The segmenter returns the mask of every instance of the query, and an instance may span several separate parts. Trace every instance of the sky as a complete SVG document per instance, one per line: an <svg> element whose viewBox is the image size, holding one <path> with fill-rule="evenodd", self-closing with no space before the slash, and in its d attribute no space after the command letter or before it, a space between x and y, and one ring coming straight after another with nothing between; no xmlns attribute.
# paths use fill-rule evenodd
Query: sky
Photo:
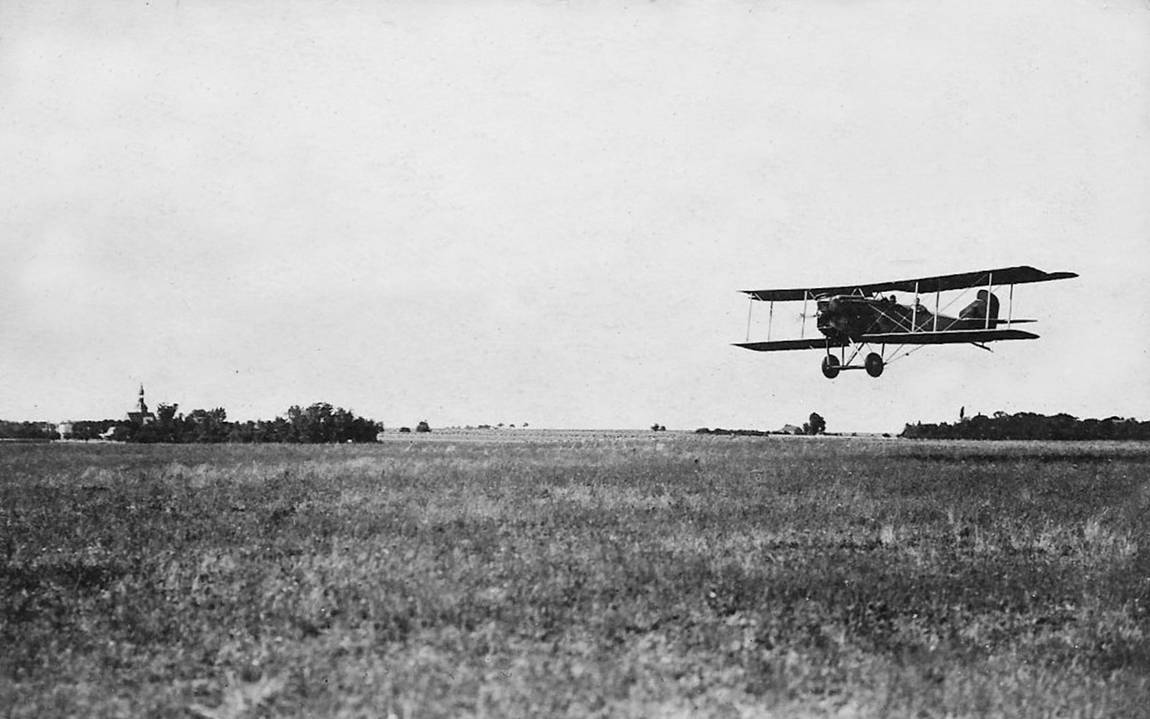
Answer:
<svg viewBox="0 0 1150 719"><path fill-rule="evenodd" d="M181 410L225 406L231 419L269 418L321 400L392 425L522 424L556 428L713 427L776 428L819 411L832 431L899 431L906 422L954 420L960 409L1150 418L1150 282L1150 4L1129 0L948 1L420 2L161 1L104 3L2 0L0 12L0 418L49 420L121 417L144 383L150 403L178 403ZM857 372L825 380L818 351L765 354L731 347L748 336L746 289L871 282L1022 264L1080 273L1078 279L1016 287L1013 315L1036 318L1037 341L922 349L873 379ZM775 306L772 340L799 334L800 305ZM766 336L766 306L752 314L751 339Z"/></svg>

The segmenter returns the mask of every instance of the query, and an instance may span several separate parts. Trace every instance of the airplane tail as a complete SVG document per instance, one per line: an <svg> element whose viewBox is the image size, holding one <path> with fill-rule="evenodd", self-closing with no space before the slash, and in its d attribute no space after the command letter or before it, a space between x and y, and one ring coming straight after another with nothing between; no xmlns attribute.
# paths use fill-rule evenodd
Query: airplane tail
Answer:
<svg viewBox="0 0 1150 719"><path fill-rule="evenodd" d="M989 327L994 328L998 324L999 308L999 301L997 297L986 289L978 290L976 299L960 311L960 318L964 325L984 327L989 315Z"/></svg>

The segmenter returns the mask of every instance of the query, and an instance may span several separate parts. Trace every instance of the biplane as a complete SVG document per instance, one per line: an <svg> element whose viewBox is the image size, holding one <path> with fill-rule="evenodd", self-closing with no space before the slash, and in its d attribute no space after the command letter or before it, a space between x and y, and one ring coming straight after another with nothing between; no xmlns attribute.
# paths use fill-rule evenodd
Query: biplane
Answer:
<svg viewBox="0 0 1150 719"><path fill-rule="evenodd" d="M988 350L987 342L1037 339L1038 335L1013 327L1036 320L1013 318L1013 293L1015 285L1078 277L1074 272L1046 272L1027 266L1012 267L869 284L783 289L743 290L750 298L752 309L755 301L767 302L770 306L766 341L750 342L751 308L748 312L747 341L734 346L756 351L825 350L821 372L831 380L844 370L863 369L872 377L879 377L887 364L926 345L969 344ZM770 340L770 327L774 313L774 303L803 301L802 328L798 339ZM804 336L809 302L815 302L818 336ZM955 317L944 314L945 310L971 290L976 290L973 300L962 308ZM1000 318L1000 302L994 291L1009 286L1006 318ZM895 292L914 293L911 304L901 304L893 294L882 295ZM964 289L945 306L940 306L941 293ZM934 296L934 310L930 311L920 302L923 295ZM868 347L872 348L859 365L854 362Z"/></svg>

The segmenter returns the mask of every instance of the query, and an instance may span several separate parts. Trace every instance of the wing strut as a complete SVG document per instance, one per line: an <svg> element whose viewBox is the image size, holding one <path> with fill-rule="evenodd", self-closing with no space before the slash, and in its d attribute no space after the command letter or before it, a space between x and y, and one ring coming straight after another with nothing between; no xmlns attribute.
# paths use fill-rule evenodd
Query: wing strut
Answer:
<svg viewBox="0 0 1150 719"><path fill-rule="evenodd" d="M809 292L804 289L803 294L803 306L801 323L800 338L805 338L805 324L807 312Z"/></svg>
<svg viewBox="0 0 1150 719"><path fill-rule="evenodd" d="M746 341L749 342L749 337L751 325L751 321L754 303L754 299L752 295L749 302L747 324L746 337Z"/></svg>
<svg viewBox="0 0 1150 719"><path fill-rule="evenodd" d="M919 283L917 280L914 285L914 303L912 309L912 314L911 331L914 332L918 331L917 320L917 310L919 303Z"/></svg>
<svg viewBox="0 0 1150 719"><path fill-rule="evenodd" d="M984 329L990 329L991 300L993 287L993 272L988 272L985 323Z"/></svg>

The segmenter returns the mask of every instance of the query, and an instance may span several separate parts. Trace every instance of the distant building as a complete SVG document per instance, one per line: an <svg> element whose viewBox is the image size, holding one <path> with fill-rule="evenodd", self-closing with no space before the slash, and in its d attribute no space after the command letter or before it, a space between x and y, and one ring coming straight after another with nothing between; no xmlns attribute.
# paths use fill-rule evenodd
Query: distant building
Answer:
<svg viewBox="0 0 1150 719"><path fill-rule="evenodd" d="M73 432L73 421L61 421L56 425L55 430L58 434L60 439L66 439L70 438Z"/></svg>
<svg viewBox="0 0 1150 719"><path fill-rule="evenodd" d="M799 435L803 434L802 428L791 424L785 424L779 432L782 434Z"/></svg>
<svg viewBox="0 0 1150 719"><path fill-rule="evenodd" d="M127 413L127 417L129 421L136 425L142 425L154 422L156 418L154 414L149 411L145 401L145 391L142 383L140 386L138 399L136 409Z"/></svg>

